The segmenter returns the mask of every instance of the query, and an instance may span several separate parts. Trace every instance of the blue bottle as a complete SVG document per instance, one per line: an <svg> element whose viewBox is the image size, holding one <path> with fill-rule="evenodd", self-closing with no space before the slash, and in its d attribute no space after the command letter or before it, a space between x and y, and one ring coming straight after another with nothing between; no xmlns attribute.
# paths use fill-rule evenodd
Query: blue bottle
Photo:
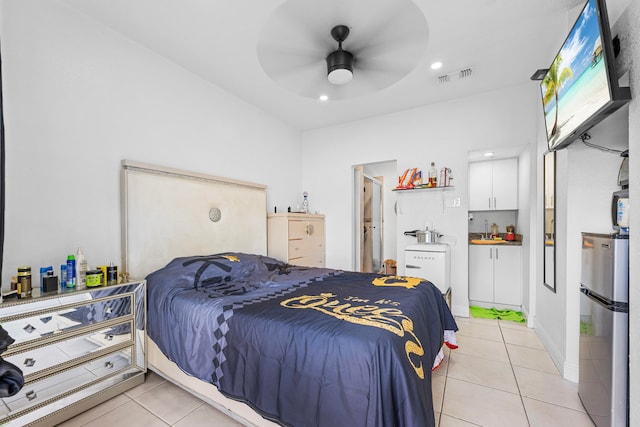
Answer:
<svg viewBox="0 0 640 427"><path fill-rule="evenodd" d="M72 288L76 286L76 277L75 260L75 256L73 255L69 255L67 259L67 278L66 283L68 288Z"/></svg>
<svg viewBox="0 0 640 427"><path fill-rule="evenodd" d="M66 275L67 265L65 264L61 264L60 269L60 287L62 288L66 288L66 287L67 273Z"/></svg>

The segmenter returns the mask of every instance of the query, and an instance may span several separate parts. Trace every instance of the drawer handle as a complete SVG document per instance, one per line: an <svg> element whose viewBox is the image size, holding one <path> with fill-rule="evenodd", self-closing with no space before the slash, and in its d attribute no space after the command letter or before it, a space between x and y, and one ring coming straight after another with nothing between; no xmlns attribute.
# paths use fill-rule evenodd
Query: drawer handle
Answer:
<svg viewBox="0 0 640 427"><path fill-rule="evenodd" d="M36 399L37 397L37 393L36 395L35 391L31 390L25 394L26 398L30 401Z"/></svg>
<svg viewBox="0 0 640 427"><path fill-rule="evenodd" d="M29 324L28 324L23 328L27 333L31 333L36 330L36 328Z"/></svg>
<svg viewBox="0 0 640 427"><path fill-rule="evenodd" d="M110 361L106 361L108 362L105 362L104 366L109 369L113 368L113 363Z"/></svg>
<svg viewBox="0 0 640 427"><path fill-rule="evenodd" d="M313 234L314 230L314 228L312 224L308 224L306 227L306 234L310 236L311 235Z"/></svg>
<svg viewBox="0 0 640 427"><path fill-rule="evenodd" d="M36 360L32 358L28 358L24 360L24 365L28 367L31 367L35 365L36 361Z"/></svg>
<svg viewBox="0 0 640 427"><path fill-rule="evenodd" d="M407 265L404 267L411 269L420 269L420 267L419 266L411 265Z"/></svg>

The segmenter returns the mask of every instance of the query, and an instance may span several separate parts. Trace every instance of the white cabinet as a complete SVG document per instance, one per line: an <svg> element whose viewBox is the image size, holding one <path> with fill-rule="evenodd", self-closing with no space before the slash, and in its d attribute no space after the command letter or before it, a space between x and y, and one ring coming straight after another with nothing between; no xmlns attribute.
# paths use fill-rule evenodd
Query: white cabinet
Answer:
<svg viewBox="0 0 640 427"><path fill-rule="evenodd" d="M469 298L472 304L495 306L499 308L507 308L506 305L515 308L521 307L522 293L521 246L492 245L470 245L469 250Z"/></svg>
<svg viewBox="0 0 640 427"><path fill-rule="evenodd" d="M469 210L473 211L490 210L518 210L518 167L516 158L491 161L470 163L469 166Z"/></svg>
<svg viewBox="0 0 640 427"><path fill-rule="evenodd" d="M268 256L275 258L294 265L313 267L325 267L325 226L324 215L291 213L282 214L268 214Z"/></svg>

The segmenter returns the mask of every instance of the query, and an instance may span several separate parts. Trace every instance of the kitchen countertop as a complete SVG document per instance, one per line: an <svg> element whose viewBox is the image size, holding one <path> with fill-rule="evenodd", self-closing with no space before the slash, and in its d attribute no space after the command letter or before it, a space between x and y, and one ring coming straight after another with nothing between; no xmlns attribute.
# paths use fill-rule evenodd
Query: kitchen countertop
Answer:
<svg viewBox="0 0 640 427"><path fill-rule="evenodd" d="M502 235L501 233L502 241L483 240L487 243L474 243L473 240L480 240L483 234L477 233L469 233L468 244L475 246L490 245L513 246L522 246L522 234L516 234L516 241L509 241L505 240L504 232Z"/></svg>

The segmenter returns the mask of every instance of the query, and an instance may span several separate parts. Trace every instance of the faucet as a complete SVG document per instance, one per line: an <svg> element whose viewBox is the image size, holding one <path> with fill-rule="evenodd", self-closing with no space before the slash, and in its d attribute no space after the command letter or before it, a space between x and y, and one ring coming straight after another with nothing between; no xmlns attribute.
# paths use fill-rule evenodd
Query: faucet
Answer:
<svg viewBox="0 0 640 427"><path fill-rule="evenodd" d="M485 232L484 239L487 240L488 238L488 220L486 219L484 220Z"/></svg>

